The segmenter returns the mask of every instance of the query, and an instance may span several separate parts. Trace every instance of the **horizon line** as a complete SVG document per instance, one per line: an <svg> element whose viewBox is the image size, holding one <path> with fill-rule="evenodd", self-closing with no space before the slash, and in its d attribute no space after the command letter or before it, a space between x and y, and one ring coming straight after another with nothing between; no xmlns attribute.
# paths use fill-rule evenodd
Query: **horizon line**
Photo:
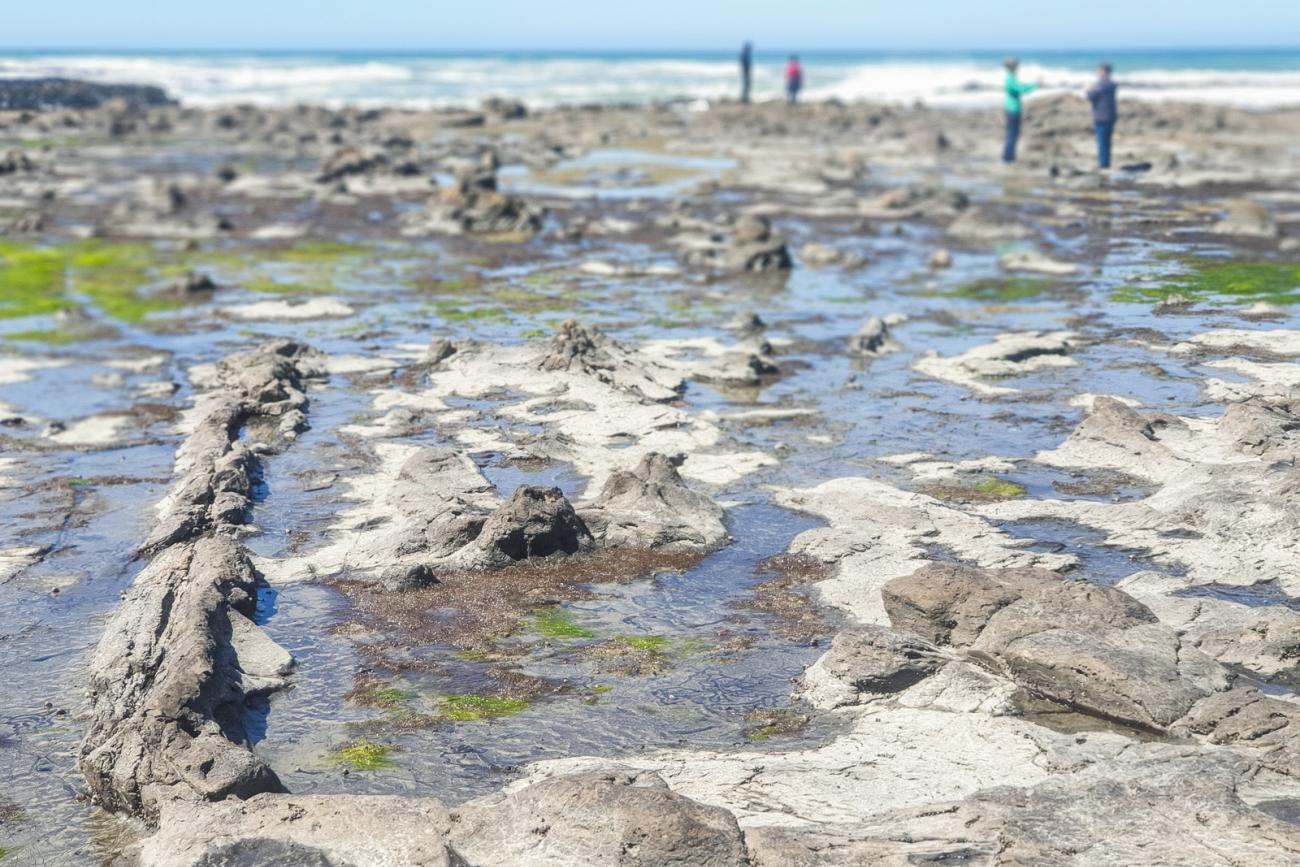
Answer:
<svg viewBox="0 0 1300 867"><path fill-rule="evenodd" d="M731 47L587 47L565 46L525 47L515 46L443 47L379 46L357 47L322 46L302 47L263 46L215 47L194 45L181 47L64 45L20 46L0 44L0 52L33 53L78 52L177 54L198 52L224 54L267 52L290 54L330 53L337 54L377 53L443 55L501 53L551 53L607 55L612 53L658 55L733 52ZM856 52L871 53L911 52L922 53L997 53L1005 51L1050 53L1081 52L1133 52L1156 51L1179 52L1216 51L1300 51L1300 43L1165 44L1122 44L1109 45L1090 44L1043 46L828 46L797 46L768 49L779 54L793 50L808 53ZM759 40L750 40L759 54L764 51Z"/></svg>

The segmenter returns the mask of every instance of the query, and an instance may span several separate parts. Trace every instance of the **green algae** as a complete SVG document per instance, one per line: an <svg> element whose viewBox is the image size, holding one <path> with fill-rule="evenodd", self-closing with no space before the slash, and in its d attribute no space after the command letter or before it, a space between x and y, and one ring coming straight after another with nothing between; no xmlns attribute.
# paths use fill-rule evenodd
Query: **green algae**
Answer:
<svg viewBox="0 0 1300 867"><path fill-rule="evenodd" d="M54 345L65 345L80 342L87 338L88 334L60 329L34 329L23 331L4 333L0 337L7 341L43 343Z"/></svg>
<svg viewBox="0 0 1300 867"><path fill-rule="evenodd" d="M593 684L587 687L590 693L603 694L611 692L613 688L612 686L605 684Z"/></svg>
<svg viewBox="0 0 1300 867"><path fill-rule="evenodd" d="M1191 302L1218 300L1224 303L1254 303L1263 302L1283 305L1300 303L1300 262L1248 262L1212 259L1180 255L1167 257L1187 270L1174 273L1155 273L1139 280L1138 284L1122 287L1111 294L1111 299L1118 302L1150 304L1164 302L1172 296L1180 296Z"/></svg>
<svg viewBox="0 0 1300 867"><path fill-rule="evenodd" d="M496 718L516 714L528 708L531 703L528 699L484 695L469 693L444 694L440 701L440 712L445 719L455 722L465 722Z"/></svg>
<svg viewBox="0 0 1300 867"><path fill-rule="evenodd" d="M337 750L331 756L335 763L348 765L353 769L359 771L377 770L395 767L397 762L391 757L393 747L362 738L355 741Z"/></svg>
<svg viewBox="0 0 1300 867"><path fill-rule="evenodd" d="M793 735L803 732L810 723L810 717L788 708L783 709L757 709L747 714L746 720L752 724L743 730L743 734L749 741L760 742L776 737Z"/></svg>
<svg viewBox="0 0 1300 867"><path fill-rule="evenodd" d="M149 282L166 253L146 244L120 244L91 239L50 247L37 247L0 241L0 318L47 315L77 306L75 296L85 296L110 317L126 322L138 322L153 312L178 307L181 300L140 295L138 289Z"/></svg>
<svg viewBox="0 0 1300 867"><path fill-rule="evenodd" d="M326 294L334 291L332 285L317 283L287 282L271 276L259 275L242 280L240 285L252 292L282 294Z"/></svg>
<svg viewBox="0 0 1300 867"><path fill-rule="evenodd" d="M1056 284L1051 280L1040 278L1015 277L1013 278L988 278L963 283L953 287L930 290L919 293L923 296L973 300L987 302L1012 302L1036 298L1050 291Z"/></svg>
<svg viewBox="0 0 1300 867"><path fill-rule="evenodd" d="M979 493L987 496L1002 499L1018 498L1026 495L1027 489L1019 484L995 477L980 481L972 487Z"/></svg>
<svg viewBox="0 0 1300 867"><path fill-rule="evenodd" d="M579 639L594 638L596 633L577 624L569 613L560 607L535 608L532 613L533 620L532 625L533 630L547 638L556 639Z"/></svg>
<svg viewBox="0 0 1300 867"><path fill-rule="evenodd" d="M1020 484L996 477L989 477L976 482L956 481L924 485L918 488L919 492L941 500L971 503L987 503L1019 498L1026 495L1027 489Z"/></svg>
<svg viewBox="0 0 1300 867"><path fill-rule="evenodd" d="M669 639L663 636L649 635L647 636L620 636L614 639L633 648L650 654L663 655L669 645Z"/></svg>
<svg viewBox="0 0 1300 867"><path fill-rule="evenodd" d="M507 311L499 307L469 307L453 302L446 302L435 305L436 314L446 321L470 321L507 318Z"/></svg>

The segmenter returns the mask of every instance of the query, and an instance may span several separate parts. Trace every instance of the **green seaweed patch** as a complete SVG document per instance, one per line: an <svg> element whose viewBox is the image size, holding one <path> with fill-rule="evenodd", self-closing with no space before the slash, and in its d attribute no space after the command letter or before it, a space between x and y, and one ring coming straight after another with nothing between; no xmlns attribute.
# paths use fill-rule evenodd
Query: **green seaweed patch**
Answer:
<svg viewBox="0 0 1300 867"><path fill-rule="evenodd" d="M1282 305L1300 303L1300 263L1228 261L1182 256L1174 260L1187 269L1181 273L1154 274L1139 281L1139 285L1129 285L1116 290L1110 296L1112 300L1123 303L1161 303L1173 296L1179 296L1193 302L1221 299L1227 303L1253 303L1264 302Z"/></svg>
<svg viewBox="0 0 1300 867"><path fill-rule="evenodd" d="M620 636L615 639L635 649L654 654L663 655L669 645L669 639L663 636L652 635L644 636Z"/></svg>
<svg viewBox="0 0 1300 867"><path fill-rule="evenodd" d="M917 491L942 500L969 503L989 503L1019 498L1025 496L1027 491L1023 485L997 477L990 477L974 482L952 482L920 486Z"/></svg>
<svg viewBox="0 0 1300 867"><path fill-rule="evenodd" d="M774 737L789 736L804 732L811 719L806 715L785 707L785 709L757 709L747 714L746 720L752 724L742 731L747 740L760 742L768 740Z"/></svg>
<svg viewBox="0 0 1300 867"><path fill-rule="evenodd" d="M5 340L15 342L23 342L42 343L50 345L65 345L75 343L87 339L89 335L85 333L59 329L35 329L15 332L11 332L0 335Z"/></svg>
<svg viewBox="0 0 1300 867"><path fill-rule="evenodd" d="M494 658L494 654L486 650L472 649L457 650L453 655L458 660L469 662L484 662L489 661Z"/></svg>
<svg viewBox="0 0 1300 867"><path fill-rule="evenodd" d="M1015 277L1011 278L987 278L963 283L953 287L923 291L919 294L926 297L959 298L987 302L1010 302L1026 300L1039 297L1051 290L1056 285L1052 280L1041 278Z"/></svg>
<svg viewBox="0 0 1300 867"><path fill-rule="evenodd" d="M455 722L466 722L497 718L519 713L527 709L531 703L527 698L484 695L469 693L444 694L440 700L440 712L445 719Z"/></svg>
<svg viewBox="0 0 1300 867"><path fill-rule="evenodd" d="M279 280L274 277L263 275L257 275L240 281L243 287L254 292L280 294L326 294L334 291L333 286L320 283L307 283Z"/></svg>
<svg viewBox="0 0 1300 867"><path fill-rule="evenodd" d="M434 306L437 313L445 321L471 321L492 319L503 320L507 318L507 311L499 307L469 307L454 303L440 303Z"/></svg>
<svg viewBox="0 0 1300 867"><path fill-rule="evenodd" d="M555 639L583 639L594 638L597 633L576 623L569 612L561 608L553 606L544 608L537 608L532 611L532 629L546 638Z"/></svg>
<svg viewBox="0 0 1300 867"><path fill-rule="evenodd" d="M605 694L612 691L613 687L607 684L592 684L587 687L589 692L597 694Z"/></svg>
<svg viewBox="0 0 1300 867"><path fill-rule="evenodd" d="M380 770L395 767L397 763L392 757L394 747L362 738L355 741L337 750L331 756L335 763L347 765L358 771Z"/></svg>
<svg viewBox="0 0 1300 867"><path fill-rule="evenodd" d="M0 845L0 860L4 859L10 854L10 850Z"/></svg>
<svg viewBox="0 0 1300 867"><path fill-rule="evenodd" d="M183 303L180 299L141 295L138 290L157 272L161 262L170 254L146 244L133 243L121 244L91 239L52 247L34 247L8 242L0 243L0 317L7 318L34 315L46 315L76 306L74 294L87 296L111 318L136 323L155 311L177 308Z"/></svg>

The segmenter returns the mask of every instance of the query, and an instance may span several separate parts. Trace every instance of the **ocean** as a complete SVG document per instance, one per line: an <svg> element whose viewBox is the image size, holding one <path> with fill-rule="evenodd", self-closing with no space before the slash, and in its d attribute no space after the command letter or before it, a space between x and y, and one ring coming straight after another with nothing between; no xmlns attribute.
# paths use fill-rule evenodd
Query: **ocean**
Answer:
<svg viewBox="0 0 1300 867"><path fill-rule="evenodd" d="M99 81L159 84L185 103L200 106L242 103L428 107L470 107L491 96L511 96L537 108L559 104L618 103L682 100L700 105L737 93L737 52L406 52L202 52L0 51L0 77L63 76ZM1022 52L1022 80L1044 82L1043 92L1082 90L1091 79L1098 60L1114 61L1125 98L1181 100L1259 108L1300 105L1300 49ZM879 101L947 107L994 106L1000 101L1001 54L989 52L834 52L805 52L806 98ZM755 98L779 99L785 54L758 52L755 57Z"/></svg>

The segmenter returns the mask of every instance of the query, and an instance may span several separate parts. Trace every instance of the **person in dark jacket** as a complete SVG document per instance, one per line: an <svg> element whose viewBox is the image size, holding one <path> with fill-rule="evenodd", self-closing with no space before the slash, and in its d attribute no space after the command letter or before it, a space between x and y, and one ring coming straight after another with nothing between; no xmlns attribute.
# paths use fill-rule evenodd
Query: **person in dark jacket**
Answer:
<svg viewBox="0 0 1300 867"><path fill-rule="evenodd" d="M1091 104L1098 150L1098 158L1100 169L1110 169L1113 136L1117 118L1117 84L1112 80L1113 68L1110 63L1102 63L1098 69L1098 79L1087 92L1087 97Z"/></svg>
<svg viewBox="0 0 1300 867"><path fill-rule="evenodd" d="M803 71L797 55L791 55L786 68L786 86L788 102L793 105L797 102L798 94L803 85Z"/></svg>
<svg viewBox="0 0 1300 867"><path fill-rule="evenodd" d="M739 58L741 78L741 102L745 104L750 103L752 79L752 43L748 42L743 43Z"/></svg>

